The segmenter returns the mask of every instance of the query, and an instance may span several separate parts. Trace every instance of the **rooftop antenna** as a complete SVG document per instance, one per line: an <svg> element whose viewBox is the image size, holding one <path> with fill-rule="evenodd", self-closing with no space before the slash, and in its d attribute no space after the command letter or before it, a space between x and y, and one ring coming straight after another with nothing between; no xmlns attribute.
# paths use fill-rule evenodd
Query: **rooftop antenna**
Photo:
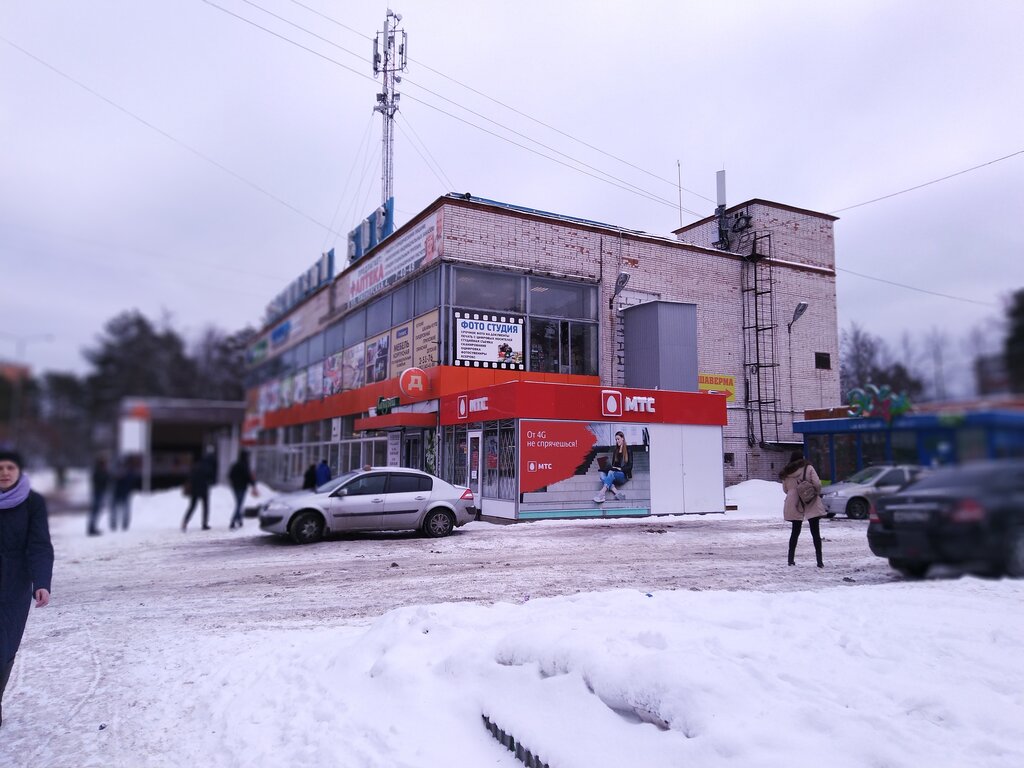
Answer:
<svg viewBox="0 0 1024 768"><path fill-rule="evenodd" d="M373 66L374 76L382 75L382 90L377 95L377 103L374 107L374 111L380 112L383 118L382 135L382 204L386 205L393 196L393 150L394 116L398 109L400 95L397 91L397 84L401 82L400 72L407 71L407 33L398 27L403 15L393 12L391 8L387 9L383 32L378 32L373 42Z"/></svg>
<svg viewBox="0 0 1024 768"><path fill-rule="evenodd" d="M729 228L726 219L726 192L725 169L716 172L717 200L717 206L715 210L715 215L718 222L718 240L712 244L720 250L729 250L731 245L729 238Z"/></svg>

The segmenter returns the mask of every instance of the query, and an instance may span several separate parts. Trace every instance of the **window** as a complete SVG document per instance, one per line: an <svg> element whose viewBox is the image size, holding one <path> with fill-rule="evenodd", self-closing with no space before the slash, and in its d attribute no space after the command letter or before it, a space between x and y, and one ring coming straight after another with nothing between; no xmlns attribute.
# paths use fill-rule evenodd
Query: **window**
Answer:
<svg viewBox="0 0 1024 768"><path fill-rule="evenodd" d="M366 321L364 309L360 309L349 314L344 321L344 332L343 347L349 347L364 341L366 334Z"/></svg>
<svg viewBox="0 0 1024 768"><path fill-rule="evenodd" d="M595 324L530 318L529 354L530 371L586 375L597 375L597 328Z"/></svg>
<svg viewBox="0 0 1024 768"><path fill-rule="evenodd" d="M831 370L831 362L829 353L816 352L815 355L815 368L821 370Z"/></svg>
<svg viewBox="0 0 1024 768"><path fill-rule="evenodd" d="M543 315L568 318L596 319L596 287L582 284L538 278L529 278L529 313L533 315Z"/></svg>
<svg viewBox="0 0 1024 768"><path fill-rule="evenodd" d="M415 315L419 315L439 307L439 271L435 269L419 278L414 282L415 304Z"/></svg>
<svg viewBox="0 0 1024 768"><path fill-rule="evenodd" d="M400 473L391 473L389 477L387 488L388 493L428 492L432 490L432 481L430 477L420 475Z"/></svg>
<svg viewBox="0 0 1024 768"><path fill-rule="evenodd" d="M902 486L907 480L903 470L890 470L881 477L876 484L878 486Z"/></svg>
<svg viewBox="0 0 1024 768"><path fill-rule="evenodd" d="M724 453L724 464L727 466L735 466L735 454L731 452L726 452L728 453Z"/></svg>
<svg viewBox="0 0 1024 768"><path fill-rule="evenodd" d="M344 322L338 322L327 329L324 334L325 338L324 345L324 356L331 355L344 349Z"/></svg>
<svg viewBox="0 0 1024 768"><path fill-rule="evenodd" d="M309 346L308 340L301 342L294 347L293 360L294 369L301 369L306 367L309 362L309 358L308 354Z"/></svg>
<svg viewBox="0 0 1024 768"><path fill-rule="evenodd" d="M391 294L389 294L372 302L366 309L366 334L368 337L377 335L390 328L391 324L392 306Z"/></svg>
<svg viewBox="0 0 1024 768"><path fill-rule="evenodd" d="M485 271L460 267L454 270L454 304L476 309L512 312L522 312L524 307L523 287L524 279L517 275L495 271ZM423 311L417 302L417 312Z"/></svg>
<svg viewBox="0 0 1024 768"><path fill-rule="evenodd" d="M385 483L388 475L381 473L379 474L371 474L361 475L346 485L345 488L348 496L374 495L384 493Z"/></svg>
<svg viewBox="0 0 1024 768"><path fill-rule="evenodd" d="M325 339L325 333L322 332L315 335L309 339L309 347L308 362L311 364L323 359L325 355L324 349Z"/></svg>
<svg viewBox="0 0 1024 768"><path fill-rule="evenodd" d="M398 325L408 321L412 316L412 284L406 284L394 291L392 295L392 310L391 325Z"/></svg>

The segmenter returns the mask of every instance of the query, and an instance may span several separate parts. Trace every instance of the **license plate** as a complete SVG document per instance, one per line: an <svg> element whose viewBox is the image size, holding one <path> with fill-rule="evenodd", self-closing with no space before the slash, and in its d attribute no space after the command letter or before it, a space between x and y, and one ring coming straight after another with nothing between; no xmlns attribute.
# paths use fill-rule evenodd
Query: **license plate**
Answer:
<svg viewBox="0 0 1024 768"><path fill-rule="evenodd" d="M902 523L924 523L930 521L930 512L922 510L898 510L893 512L893 518L895 522Z"/></svg>

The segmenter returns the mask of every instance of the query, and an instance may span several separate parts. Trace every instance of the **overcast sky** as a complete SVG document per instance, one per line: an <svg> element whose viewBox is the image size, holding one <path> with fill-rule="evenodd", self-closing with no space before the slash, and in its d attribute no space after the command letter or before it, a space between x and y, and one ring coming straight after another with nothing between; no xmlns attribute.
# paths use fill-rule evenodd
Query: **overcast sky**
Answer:
<svg viewBox="0 0 1024 768"><path fill-rule="evenodd" d="M684 224L713 212L716 170L727 170L729 204L757 197L841 216L836 226L840 327L856 323L897 343L904 330L919 338L935 329L947 336L950 359L964 360L961 341L973 327L994 331L1007 293L1024 285L1024 47L1020 43L1024 4L1016 0L976 2L666 2L393 0L409 36L409 66L403 82L395 154L396 222L401 225L442 193L456 191L661 234L679 227L677 160L682 173ZM0 358L23 357L35 370L86 370L81 354L112 316L134 306L153 319L167 312L175 329L192 336L210 323L230 331L259 323L267 303L330 246L344 252L346 233L380 201L380 118L371 111L379 88L370 64L371 38L383 26L387 2L324 0L91 0L4 0L0 16ZM929 186L856 208L843 209L999 159L1007 158Z"/></svg>

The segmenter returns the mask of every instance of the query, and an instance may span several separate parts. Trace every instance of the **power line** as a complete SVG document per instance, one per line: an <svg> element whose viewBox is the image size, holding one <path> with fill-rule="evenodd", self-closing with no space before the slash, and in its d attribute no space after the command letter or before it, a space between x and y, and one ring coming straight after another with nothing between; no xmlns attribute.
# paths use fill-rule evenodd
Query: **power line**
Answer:
<svg viewBox="0 0 1024 768"><path fill-rule="evenodd" d="M677 182L663 177L604 150L498 99L432 67L420 60L409 57L414 63L447 80L508 110L605 156L663 182L676 189L680 188ZM368 40L371 38L325 14L297 0L290 1L321 18ZM685 187L680 187L684 191L712 203L717 201ZM415 85L440 98L445 98L410 79L405 77L405 83ZM691 211L686 211L694 215L701 216ZM253 4L250 0L243 1Z"/></svg>
<svg viewBox="0 0 1024 768"><path fill-rule="evenodd" d="M596 179L603 181L626 191L631 191L652 201L666 205L677 211L680 207L677 202L668 200L565 153L540 141L508 127L406 77L402 80L408 85L412 85L454 106L562 157L599 174L589 173L574 165L563 162L457 116L425 101L405 93L406 99L411 99L495 137ZM209 0L201 1L233 17L326 60L334 63L349 71L355 70L298 42L231 11ZM247 4L350 55L357 55L350 50L289 20L263 8L251 0L241 0ZM697 217L702 215L685 207L681 209ZM357 73L369 80L369 76Z"/></svg>
<svg viewBox="0 0 1024 768"><path fill-rule="evenodd" d="M1019 155L1024 154L1024 148L1009 154L951 174L895 192L830 212L833 215L840 212L850 210L884 200L935 184L979 169L1014 157Z"/></svg>
<svg viewBox="0 0 1024 768"><path fill-rule="evenodd" d="M424 161L424 162L442 185L453 191L457 188L448 177L444 170L430 151L426 143L421 139L405 113L398 112L402 119L401 123L396 123L400 130L404 131L402 123L408 126L411 133L409 137L410 143ZM423 148L430 160L429 162L416 145L417 141ZM431 161L437 169L436 173L431 165Z"/></svg>
<svg viewBox="0 0 1024 768"><path fill-rule="evenodd" d="M836 267L836 271L848 273L863 278L888 284L894 286L935 296L977 305L991 307L998 307L999 305L992 302L988 302L932 291L870 275L866 275L849 269Z"/></svg>
<svg viewBox="0 0 1024 768"><path fill-rule="evenodd" d="M216 167L239 181L320 227L332 231L330 227L269 191L242 176L231 169L119 104L1 35L1 40L28 57L96 97L208 163ZM335 232L339 237L342 233Z"/></svg>

